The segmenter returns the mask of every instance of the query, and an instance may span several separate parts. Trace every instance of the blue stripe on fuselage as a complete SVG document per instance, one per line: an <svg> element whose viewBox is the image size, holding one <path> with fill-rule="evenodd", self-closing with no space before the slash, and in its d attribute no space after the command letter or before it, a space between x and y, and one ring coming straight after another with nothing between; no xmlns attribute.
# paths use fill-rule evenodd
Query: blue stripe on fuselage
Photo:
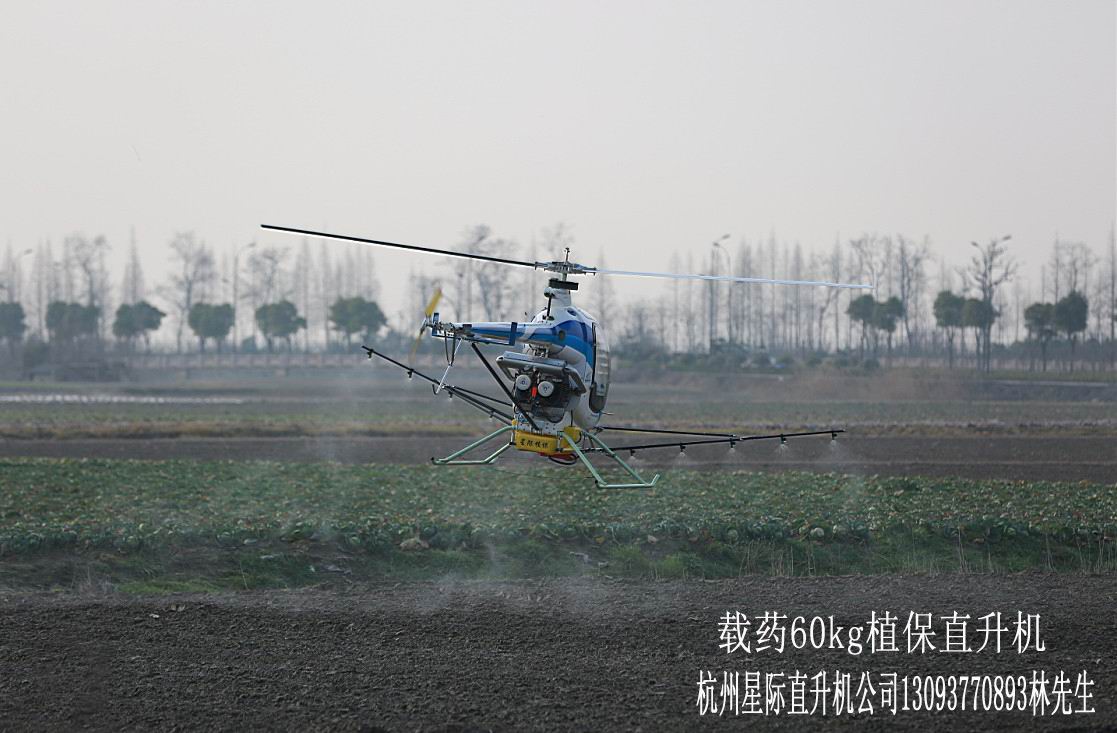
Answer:
<svg viewBox="0 0 1117 733"><path fill-rule="evenodd" d="M525 332L529 329L534 331L531 340L544 343L572 347L584 356L588 365L592 368L594 360L591 331L590 327L582 321L568 320L560 323L543 323L533 322L517 324L516 341L526 340ZM507 328L488 328L474 327L474 333L479 336L496 339L508 338L510 323ZM564 338L560 340L557 335L560 330L564 332Z"/></svg>
<svg viewBox="0 0 1117 733"><path fill-rule="evenodd" d="M590 330L584 322L573 320L568 320L557 324L553 324L547 327L549 333L536 333L533 339L571 347L581 353L585 358L589 366L593 367L593 349L590 340ZM565 331L565 336L564 340L559 340L558 335L559 330ZM534 326L538 324L528 324Z"/></svg>

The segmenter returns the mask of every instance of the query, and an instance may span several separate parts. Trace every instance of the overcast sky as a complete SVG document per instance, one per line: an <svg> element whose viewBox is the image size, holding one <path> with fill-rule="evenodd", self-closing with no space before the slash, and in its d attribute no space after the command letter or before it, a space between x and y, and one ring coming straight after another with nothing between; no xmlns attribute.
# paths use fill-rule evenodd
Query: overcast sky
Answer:
<svg viewBox="0 0 1117 733"><path fill-rule="evenodd" d="M971 241L1012 232L1014 249L1035 273L1056 234L1103 246L1117 208L1117 22L1113 0L966 2L352 2L6 2L0 23L0 238L20 247L77 231L108 235L120 264L134 225L151 285L164 274L166 243L177 230L193 229L218 248L249 241L287 242L255 228L263 222L435 245L457 243L464 227L481 222L524 243L560 219L574 227L577 259L592 264L603 247L612 267L665 269L671 250L689 248L704 255L717 235L778 237L820 246L867 231L930 236L937 250L960 259ZM411 262L399 254L378 258L387 313L406 303L400 282Z"/></svg>

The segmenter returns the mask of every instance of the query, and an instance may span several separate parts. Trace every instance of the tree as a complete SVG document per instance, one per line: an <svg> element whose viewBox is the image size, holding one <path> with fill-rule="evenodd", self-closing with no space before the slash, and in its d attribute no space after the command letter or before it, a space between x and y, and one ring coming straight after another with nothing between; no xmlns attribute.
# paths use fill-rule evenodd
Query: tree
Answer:
<svg viewBox="0 0 1117 733"><path fill-rule="evenodd" d="M5 302L0 304L0 338L8 343L9 348L14 355L16 346L22 339L27 327L25 323L25 315L22 305L17 302Z"/></svg>
<svg viewBox="0 0 1117 733"><path fill-rule="evenodd" d="M652 318L651 307L646 301L635 301L623 308L621 315L622 322L621 335L615 346L616 352L635 362L653 362L662 361L667 352L662 340L664 333L655 329Z"/></svg>
<svg viewBox="0 0 1117 733"><path fill-rule="evenodd" d="M288 290L285 286L285 274L284 265L290 250L285 247L261 247L255 249L248 258L247 265L251 275L250 284L250 293L254 303L274 303L276 298L285 299Z"/></svg>
<svg viewBox="0 0 1117 733"><path fill-rule="evenodd" d="M1108 280L1108 312L1110 347L1110 363L1111 369L1117 367L1117 232L1112 223L1109 238L1109 247L1107 260Z"/></svg>
<svg viewBox="0 0 1117 733"><path fill-rule="evenodd" d="M143 336L145 343L145 350L150 351L150 332L158 330L166 314L146 301L141 301L137 303L121 305L117 310L112 328L114 336L127 342L130 349L135 338L139 336Z"/></svg>
<svg viewBox="0 0 1117 733"><path fill-rule="evenodd" d="M141 334L135 314L135 306L130 304L121 304L116 311L112 327L112 333L117 339L125 342L129 350L131 350L134 339Z"/></svg>
<svg viewBox="0 0 1117 733"><path fill-rule="evenodd" d="M212 253L205 244L197 239L193 232L184 232L176 235L171 244L176 269L166 290L168 298L172 303L178 314L178 323L176 333L176 349L181 352L183 330L187 323L191 309L207 285L213 281L216 275Z"/></svg>
<svg viewBox="0 0 1117 733"><path fill-rule="evenodd" d="M276 303L265 304L257 308L255 315L256 321L266 340L269 353L273 350L274 339L285 339L290 351L290 337L299 330L306 327L306 320L298 315L295 305L286 299Z"/></svg>
<svg viewBox="0 0 1117 733"><path fill-rule="evenodd" d="M884 301L874 303L873 316L873 323L875 328L880 331L884 331L887 335L887 350L889 361L891 361L892 339L898 325L898 321L904 317L905 311L904 303L897 296L893 296Z"/></svg>
<svg viewBox="0 0 1117 733"><path fill-rule="evenodd" d="M924 265L930 254L929 242L925 239L920 245L901 235L897 235L900 297L905 310L902 319L909 350L915 347L916 332L911 328L911 317L922 312L922 293L925 280Z"/></svg>
<svg viewBox="0 0 1117 733"><path fill-rule="evenodd" d="M377 304L357 296L349 298L338 298L329 308L329 320L334 325L334 329L344 334L347 348L351 346L351 336L356 333L364 333L366 340L371 341L376 334L386 323L386 318Z"/></svg>
<svg viewBox="0 0 1117 733"><path fill-rule="evenodd" d="M128 260L125 267L121 288L122 301L127 304L134 304L140 302L145 296L143 271L133 228L131 238Z"/></svg>
<svg viewBox="0 0 1117 733"><path fill-rule="evenodd" d="M962 274L976 285L983 305L980 314L980 326L982 351L979 355L979 366L988 372L991 367L991 331L997 315L993 304L998 287L1012 278L1016 271L1016 264L1007 253L1005 242L1011 237L1007 235L998 239L993 239L985 246L970 242L979 252L973 257L967 270Z"/></svg>
<svg viewBox="0 0 1117 733"><path fill-rule="evenodd" d="M1042 369L1045 373L1047 366L1047 350L1048 344L1055 334L1055 323L1054 306L1049 303L1042 303L1038 302L1030 305L1024 310L1025 325L1030 338L1039 343L1041 351Z"/></svg>
<svg viewBox="0 0 1117 733"><path fill-rule="evenodd" d="M977 298L968 298L963 301L962 314L962 328L973 328L975 333L975 352L978 358L978 368L983 368L986 351L986 341L989 337L992 325L996 318L996 311L992 304Z"/></svg>
<svg viewBox="0 0 1117 733"><path fill-rule="evenodd" d="M963 324L962 315L964 299L948 290L943 290L938 293L933 305L933 310L937 326L945 331L947 337L948 351L948 362L949 368L953 368L954 358L954 341L957 331Z"/></svg>
<svg viewBox="0 0 1117 733"><path fill-rule="evenodd" d="M865 234L860 238L849 242L855 254L858 265L858 274L869 278L870 283L875 287L879 284L881 270L883 269L883 259L884 241L878 234Z"/></svg>
<svg viewBox="0 0 1117 733"><path fill-rule="evenodd" d="M508 274L507 268L495 263L471 261L479 301L486 321L495 321L503 316L505 308L505 296L509 290L506 283ZM518 248L514 241L490 236L477 243L472 251L481 255L506 259L516 257Z"/></svg>
<svg viewBox="0 0 1117 733"><path fill-rule="evenodd" d="M1071 344L1071 358L1070 367L1072 372L1074 359L1077 334L1086 330L1088 317L1088 303L1086 298L1076 290L1071 290L1067 295L1054 304L1054 321L1056 329L1066 334Z"/></svg>
<svg viewBox="0 0 1117 733"><path fill-rule="evenodd" d="M860 324L861 330L860 353L863 358L865 344L869 328L873 327L876 307L877 303L872 295L866 294L852 300L847 307L847 313L851 320Z"/></svg>
<svg viewBox="0 0 1117 733"><path fill-rule="evenodd" d="M140 329L141 334L145 342L145 350L150 352L150 334L160 328L162 321L166 314L145 300L133 305L134 317Z"/></svg>
<svg viewBox="0 0 1117 733"><path fill-rule="evenodd" d="M217 305L202 303L197 303L192 307L188 317L189 325L199 339L200 350L204 353L207 340L212 339L216 342L219 353L225 339L233 328L234 310L231 304L221 304Z"/></svg>
<svg viewBox="0 0 1117 733"><path fill-rule="evenodd" d="M71 303L59 301L53 301L47 307L46 326L52 342L68 343L83 337L92 336L96 334L101 309L95 306L85 306L78 303Z"/></svg>
<svg viewBox="0 0 1117 733"><path fill-rule="evenodd" d="M593 305L594 313L599 322L608 323L612 321L615 311L616 300L612 281L608 276L594 279L593 286ZM596 266L603 269L608 268L603 247L599 252L597 259Z"/></svg>
<svg viewBox="0 0 1117 733"><path fill-rule="evenodd" d="M108 280L105 267L105 259L110 247L104 236L98 236L91 239L76 233L66 239L66 248L69 256L68 265L75 266L83 283L86 307L96 307L96 319L91 336L99 336L100 314L108 299Z"/></svg>

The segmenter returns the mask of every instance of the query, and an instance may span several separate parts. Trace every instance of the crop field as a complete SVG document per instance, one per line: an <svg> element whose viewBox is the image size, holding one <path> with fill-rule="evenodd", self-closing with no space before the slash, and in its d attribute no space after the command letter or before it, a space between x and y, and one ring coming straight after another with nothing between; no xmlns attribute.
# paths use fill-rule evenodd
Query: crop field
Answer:
<svg viewBox="0 0 1117 733"><path fill-rule="evenodd" d="M569 472L551 472L545 484L513 471L307 463L14 459L0 464L0 584L70 587L97 579L135 589L285 586L352 577L428 577L451 573L465 577L600 574L640 577L721 577L748 574L804 575L891 572L996 572L1032 569L1104 572L1117 568L1117 492L1112 485L863 477L824 473L670 472L656 488L646 491L601 491Z"/></svg>
<svg viewBox="0 0 1117 733"><path fill-rule="evenodd" d="M657 427L734 429L740 433L840 426L850 431L838 454L810 441L774 453L758 443L729 460L724 450L692 450L696 458L641 453L642 470L664 472L662 483L648 492L602 492L577 469L559 469L524 454L487 469L433 469L424 461L489 425L481 415L393 372L360 371L339 378L123 385L5 385L0 398L0 548L5 582L73 585L75 568L131 589L174 587L176 580L226 586L295 585L321 580L320 567L340 567L339 577L428 576L442 572L487 576L605 573L644 577L971 571L1111 568L1116 508L1110 477L1117 464L1108 436L1117 436L1117 409L1111 384L1003 381L986 384L905 375L870 378L801 376L711 379L683 373L618 385L610 401L611 423ZM485 390L484 376L464 369L456 377ZM363 444L319 442L330 437L370 440Z"/></svg>
<svg viewBox="0 0 1117 733"><path fill-rule="evenodd" d="M640 452L634 466L663 476L653 490L597 489L584 471L515 452L489 468L435 468L427 462L491 427L485 417L393 374L348 379L105 385L0 385L0 627L0 718L16 727L253 728L266 719L301 728L386 729L688 729L694 727L694 674L727 664L717 645L717 619L729 608L834 616L843 624L862 623L872 612L1040 612L1052 650L1034 663L1089 670L1098 686L1099 712L1084 728L1116 726L1117 638L1112 623L1117 573L1117 401L1112 384L1008 381L985 384L947 379L764 377L723 380L683 374L618 384L610 397L611 424L756 433L839 426L846 435L792 441ZM895 659L806 650L783 659L801 669L895 670ZM913 675L973 672L955 654L903 658ZM966 713L950 719L960 729L1036 726L1026 713L994 718ZM981 672L1017 673L1033 659L983 656ZM890 728L935 729L943 720L915 713L886 721ZM1082 726L1082 719L1049 718L1040 727ZM638 436L612 434L614 446Z"/></svg>

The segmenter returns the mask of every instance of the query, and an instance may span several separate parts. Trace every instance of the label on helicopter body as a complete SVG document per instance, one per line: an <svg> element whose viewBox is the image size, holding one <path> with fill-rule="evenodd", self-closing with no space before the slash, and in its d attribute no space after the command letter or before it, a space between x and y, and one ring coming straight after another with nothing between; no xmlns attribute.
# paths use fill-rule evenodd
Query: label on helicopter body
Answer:
<svg viewBox="0 0 1117 733"><path fill-rule="evenodd" d="M518 430L514 432L514 446L517 450L546 454L569 453L571 448L557 435L544 435ZM580 437L580 432L575 428L568 427L564 431L576 442Z"/></svg>

